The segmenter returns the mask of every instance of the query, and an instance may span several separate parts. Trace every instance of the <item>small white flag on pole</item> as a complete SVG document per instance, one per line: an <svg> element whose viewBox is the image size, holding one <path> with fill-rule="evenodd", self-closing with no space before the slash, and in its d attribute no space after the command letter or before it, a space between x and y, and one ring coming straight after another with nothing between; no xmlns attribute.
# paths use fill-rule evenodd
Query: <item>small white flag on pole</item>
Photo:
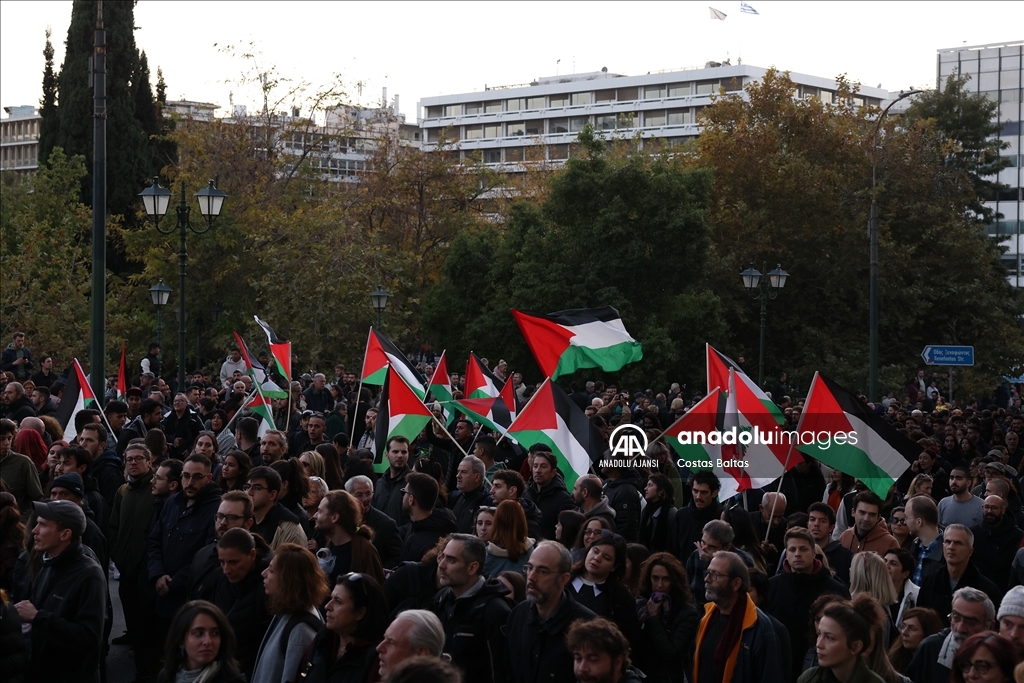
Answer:
<svg viewBox="0 0 1024 683"><path fill-rule="evenodd" d="M740 9L741 13L745 13L755 15L760 15L755 9L745 2L740 2Z"/></svg>
<svg viewBox="0 0 1024 683"><path fill-rule="evenodd" d="M724 21L727 15L724 13L714 8L709 7L710 13L710 18L714 20L716 19Z"/></svg>

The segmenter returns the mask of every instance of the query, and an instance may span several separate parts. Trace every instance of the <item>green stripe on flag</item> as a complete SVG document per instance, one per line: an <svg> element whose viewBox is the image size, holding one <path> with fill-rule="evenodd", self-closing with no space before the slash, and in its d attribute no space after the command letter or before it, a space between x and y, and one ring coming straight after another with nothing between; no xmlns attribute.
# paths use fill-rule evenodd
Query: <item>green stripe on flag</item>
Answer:
<svg viewBox="0 0 1024 683"><path fill-rule="evenodd" d="M856 446L848 443L838 443L833 439L812 444L800 445L797 450L863 482L872 491L884 500L895 480L869 458L868 454Z"/></svg>
<svg viewBox="0 0 1024 683"><path fill-rule="evenodd" d="M602 348L592 348L570 345L559 360L558 364L552 378L570 374L580 369L598 367L607 372L615 372L627 364L641 360L643 356L641 345L637 342L625 342Z"/></svg>
<svg viewBox="0 0 1024 683"><path fill-rule="evenodd" d="M386 365L363 379L363 383L375 386L383 386L385 378L387 374L388 366Z"/></svg>

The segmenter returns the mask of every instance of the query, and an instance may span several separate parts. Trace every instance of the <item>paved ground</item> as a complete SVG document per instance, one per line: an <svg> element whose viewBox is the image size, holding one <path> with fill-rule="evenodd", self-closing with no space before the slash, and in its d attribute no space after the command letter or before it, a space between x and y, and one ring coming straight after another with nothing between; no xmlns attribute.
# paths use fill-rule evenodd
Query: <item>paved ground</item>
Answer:
<svg viewBox="0 0 1024 683"><path fill-rule="evenodd" d="M129 645L111 645L107 659L107 683L133 683L135 676L134 662ZM118 582L112 578L109 581L109 589L114 615L110 638L112 640L125 632L124 621L118 594Z"/></svg>

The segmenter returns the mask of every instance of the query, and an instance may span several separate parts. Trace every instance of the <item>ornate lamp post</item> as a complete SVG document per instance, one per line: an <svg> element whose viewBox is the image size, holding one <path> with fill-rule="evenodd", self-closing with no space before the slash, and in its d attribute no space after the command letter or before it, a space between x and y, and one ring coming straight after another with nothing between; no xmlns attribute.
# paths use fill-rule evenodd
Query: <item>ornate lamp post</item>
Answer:
<svg viewBox="0 0 1024 683"><path fill-rule="evenodd" d="M763 387L764 379L764 357L766 318L766 304L769 299L774 300L778 295L779 290L783 289L789 276L779 265L765 277L752 264L747 269L741 272L741 280L744 286L751 295L761 303L760 316L760 342L758 380L758 386ZM766 262L763 262L762 268L766 270Z"/></svg>
<svg viewBox="0 0 1024 683"><path fill-rule="evenodd" d="M382 314L386 307L390 295L379 286L370 295L374 310L377 312L377 329L380 330L382 323Z"/></svg>
<svg viewBox="0 0 1024 683"><path fill-rule="evenodd" d="M166 285L161 277L157 284L149 288L150 293L153 305L157 307L157 344L162 347L162 309L167 304L172 290Z"/></svg>

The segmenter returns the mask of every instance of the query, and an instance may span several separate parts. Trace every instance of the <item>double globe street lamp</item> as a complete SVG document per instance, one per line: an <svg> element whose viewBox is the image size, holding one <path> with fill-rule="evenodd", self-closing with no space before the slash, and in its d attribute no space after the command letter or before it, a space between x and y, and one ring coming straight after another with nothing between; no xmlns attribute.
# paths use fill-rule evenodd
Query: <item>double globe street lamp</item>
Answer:
<svg viewBox="0 0 1024 683"><path fill-rule="evenodd" d="M200 212L206 222L205 228L193 226L189 220L190 208L187 202L184 181L180 186L180 200L177 209L177 220L174 228L164 230L159 223L168 210L172 194L170 190L159 185L159 177L155 177L152 185L139 194L143 201L146 212L158 231L164 234L172 234L176 228L179 233L179 277L180 281L179 300L178 390L182 391L187 386L185 382L185 320L187 313L185 300L187 255L186 246L187 230L201 235L210 229L214 220L220 213L224 202L228 195L215 187L214 181L210 180L208 186L194 195L198 201Z"/></svg>
<svg viewBox="0 0 1024 683"><path fill-rule="evenodd" d="M741 279L744 286L751 295L761 303L760 316L760 342L758 380L758 386L763 388L764 380L764 357L766 318L766 304L769 299L773 300L778 296L779 290L783 289L789 276L779 265L765 277L751 264L747 269L741 272ZM763 262L762 269L767 270L766 262Z"/></svg>

